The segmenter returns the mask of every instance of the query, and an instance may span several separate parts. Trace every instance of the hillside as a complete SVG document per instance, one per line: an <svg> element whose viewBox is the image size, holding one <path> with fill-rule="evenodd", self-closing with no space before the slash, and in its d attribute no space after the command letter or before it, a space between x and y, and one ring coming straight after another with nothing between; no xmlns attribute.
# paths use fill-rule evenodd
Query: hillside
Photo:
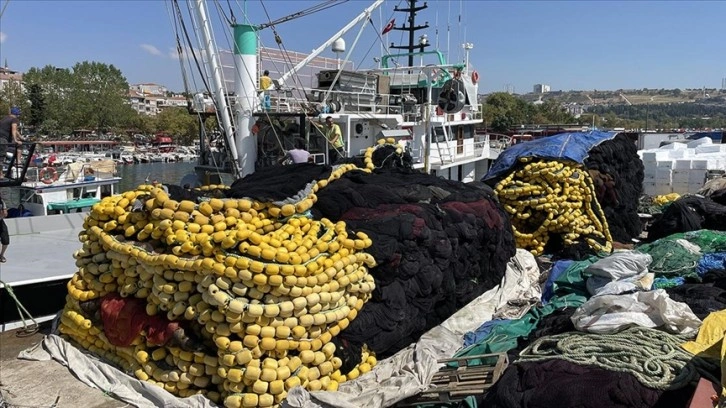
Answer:
<svg viewBox="0 0 726 408"><path fill-rule="evenodd" d="M697 102L707 104L726 104L726 91L715 89L692 89L681 90L677 89L643 89L639 90L631 89L626 90L621 89L612 91L595 90L589 91L554 91L543 94L530 93L519 96L529 102L534 102L541 98L545 100L553 99L562 103L575 103L588 106L596 105L639 105L652 104L650 105L689 103Z"/></svg>

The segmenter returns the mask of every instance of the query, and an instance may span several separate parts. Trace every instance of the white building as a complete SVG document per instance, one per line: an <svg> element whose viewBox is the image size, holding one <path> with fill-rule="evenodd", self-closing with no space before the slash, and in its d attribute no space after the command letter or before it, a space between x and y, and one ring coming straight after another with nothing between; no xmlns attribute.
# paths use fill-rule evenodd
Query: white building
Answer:
<svg viewBox="0 0 726 408"><path fill-rule="evenodd" d="M130 85L130 90L135 91L139 93L144 95L157 96L165 96L168 92L167 88L161 85L156 84L152 83L144 83L140 84L136 84Z"/></svg>
<svg viewBox="0 0 726 408"><path fill-rule="evenodd" d="M187 98L180 95L175 95L167 96L168 92L166 87L156 84L148 83L146 84L134 84L129 87L129 102L132 107L137 113L151 116L155 116L165 108L178 107L187 107Z"/></svg>
<svg viewBox="0 0 726 408"><path fill-rule="evenodd" d="M13 82L17 82L22 83L23 74L19 72L11 70L6 66L4 67L0 67L0 90L2 90L8 83Z"/></svg>
<svg viewBox="0 0 726 408"><path fill-rule="evenodd" d="M549 85L545 84L535 84L533 87L533 93L537 94L541 94L550 92L551 89Z"/></svg>

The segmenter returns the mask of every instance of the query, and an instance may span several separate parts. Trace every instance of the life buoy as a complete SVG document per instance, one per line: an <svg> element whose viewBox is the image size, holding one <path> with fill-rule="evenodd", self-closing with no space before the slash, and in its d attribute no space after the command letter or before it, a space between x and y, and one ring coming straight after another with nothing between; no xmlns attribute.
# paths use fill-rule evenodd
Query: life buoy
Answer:
<svg viewBox="0 0 726 408"><path fill-rule="evenodd" d="M471 75L472 82L475 84L478 83L479 79L479 75L477 71L473 71Z"/></svg>
<svg viewBox="0 0 726 408"><path fill-rule="evenodd" d="M44 183L45 184L51 184L57 180L58 180L58 175L56 169L52 167L45 167L40 171L39 175L40 181Z"/></svg>

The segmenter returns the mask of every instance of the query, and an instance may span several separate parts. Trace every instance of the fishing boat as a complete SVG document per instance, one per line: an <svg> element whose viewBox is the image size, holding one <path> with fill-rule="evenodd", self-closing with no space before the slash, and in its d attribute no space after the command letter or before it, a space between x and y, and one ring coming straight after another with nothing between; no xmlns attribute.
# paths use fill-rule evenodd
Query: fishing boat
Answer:
<svg viewBox="0 0 726 408"><path fill-rule="evenodd" d="M488 134L477 133L476 129L483 121L477 98L480 76L471 66L468 56L474 44L463 43L464 62L450 63L442 50L432 50L427 34L417 34L429 25L416 25L416 16L429 6L410 0L406 8L395 8L396 12L405 13L409 25L395 26L393 19L383 31L400 30L409 39L406 45L390 45L389 52L380 57L377 68L353 70L349 57L354 49L346 50L345 35L355 27L361 27L353 43L355 47L362 31L370 24L372 12L384 3L378 0L309 54L303 54L258 47L260 31L272 25L234 24L234 54L216 48L205 2L196 2L196 18L201 26L199 33L205 53L204 70L213 89L195 95L190 104L194 113L203 118L216 114L223 132L225 149L228 159L221 168L241 177L263 167L277 165L281 157L300 140L317 163L331 165L337 156L349 158L359 155L381 138L393 138L411 157L415 168L448 179L467 182L481 179L500 150L491 146ZM343 148L333 146L325 139L323 122L328 116L341 128ZM264 69L272 72L274 87L260 92L257 74ZM221 163L203 155L199 169L209 173L218 169ZM300 74L316 78L314 86L303 86ZM325 52L346 55L344 60L322 57ZM208 151L210 142L202 136L201 148ZM224 78L236 78L233 84ZM213 105L207 95L214 99Z"/></svg>
<svg viewBox="0 0 726 408"><path fill-rule="evenodd" d="M6 255L9 261L0 265L0 332L23 327L35 327L34 324L51 319L65 298L66 285L75 268L75 262L71 255L78 247L78 232L82 229L83 221L88 210L105 196L118 193L117 186L121 179L116 174L115 162L111 160L88 162L75 162L64 166L28 167L35 145L29 143L27 147L28 153L15 166L16 158L11 158L0 180L0 187L7 187L16 191L19 198L19 206L8 210L10 217L5 220L11 240L11 247ZM44 299L40 303L32 299ZM26 309L19 308L21 303Z"/></svg>

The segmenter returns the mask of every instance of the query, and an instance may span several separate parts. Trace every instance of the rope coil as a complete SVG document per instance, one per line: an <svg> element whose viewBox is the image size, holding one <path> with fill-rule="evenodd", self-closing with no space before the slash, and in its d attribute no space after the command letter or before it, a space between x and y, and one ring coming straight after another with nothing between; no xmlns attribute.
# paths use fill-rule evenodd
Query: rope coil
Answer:
<svg viewBox="0 0 726 408"><path fill-rule="evenodd" d="M714 377L708 372L717 369L717 365L701 359L684 350L679 346L690 337L672 335L659 330L636 327L628 329L616 334L596 334L573 332L540 338L521 352L519 361L539 361L555 358L582 365L592 365L608 370L629 373L633 375L644 385L651 388L664 390L682 388L691 383L697 381L700 375Z"/></svg>

